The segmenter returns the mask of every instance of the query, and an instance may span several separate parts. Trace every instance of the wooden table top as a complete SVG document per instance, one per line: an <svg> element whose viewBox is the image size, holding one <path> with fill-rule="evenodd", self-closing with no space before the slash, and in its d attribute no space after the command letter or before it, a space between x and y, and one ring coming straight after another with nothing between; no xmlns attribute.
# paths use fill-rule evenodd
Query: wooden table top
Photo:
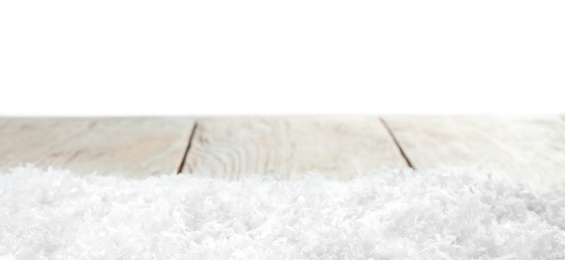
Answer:
<svg viewBox="0 0 565 260"><path fill-rule="evenodd" d="M558 115L540 116L282 116L202 117L76 118L22 118L0 117L0 170L28 163L39 166L69 169L77 173L95 172L105 175L117 175L140 178L162 174L178 173L229 179L234 180L250 174L267 175L283 179L295 179L309 173L319 173L333 179L346 179L367 174L382 167L411 168L424 172L428 171L465 168L477 169L524 179L542 179L548 181L565 181L565 117Z"/></svg>

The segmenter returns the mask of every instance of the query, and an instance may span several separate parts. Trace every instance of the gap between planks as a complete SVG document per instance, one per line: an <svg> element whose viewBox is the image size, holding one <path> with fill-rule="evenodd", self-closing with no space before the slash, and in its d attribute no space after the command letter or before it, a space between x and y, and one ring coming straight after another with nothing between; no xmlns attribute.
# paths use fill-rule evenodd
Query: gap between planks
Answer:
<svg viewBox="0 0 565 260"><path fill-rule="evenodd" d="M178 168L177 169L176 174L177 172L177 175L181 173L183 169L187 159L190 149L192 145L193 138L194 138L198 123L197 119L194 123L194 124L189 136L187 145Z"/></svg>
<svg viewBox="0 0 565 260"><path fill-rule="evenodd" d="M385 118L379 117L380 121L383 125L394 142L399 151L406 163L410 168L415 170L415 168L412 163L411 161L401 146L393 132L384 119Z"/></svg>

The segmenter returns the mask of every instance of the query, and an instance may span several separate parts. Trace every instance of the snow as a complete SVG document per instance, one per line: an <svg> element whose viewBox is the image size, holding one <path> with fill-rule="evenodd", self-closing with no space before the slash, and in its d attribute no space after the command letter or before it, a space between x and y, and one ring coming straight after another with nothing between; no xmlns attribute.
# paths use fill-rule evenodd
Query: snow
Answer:
<svg viewBox="0 0 565 260"><path fill-rule="evenodd" d="M0 172L0 259L289 259L565 259L565 187L519 182L479 172L418 172L396 169L382 169L360 178L342 182L328 180L316 175L295 181L278 180L262 176L249 177L239 181L228 181L171 174L139 180L97 175L76 175L66 170L42 169L26 166Z"/></svg>

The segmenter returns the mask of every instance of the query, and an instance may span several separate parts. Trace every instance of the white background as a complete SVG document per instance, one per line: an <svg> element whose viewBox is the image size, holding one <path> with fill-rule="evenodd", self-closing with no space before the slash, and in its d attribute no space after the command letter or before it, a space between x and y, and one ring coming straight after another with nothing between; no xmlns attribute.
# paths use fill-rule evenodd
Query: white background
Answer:
<svg viewBox="0 0 565 260"><path fill-rule="evenodd" d="M8 1L0 1L0 115L144 115L369 113L388 114L535 113L565 113L565 42L565 5L563 1L300 1L118 1Z"/></svg>

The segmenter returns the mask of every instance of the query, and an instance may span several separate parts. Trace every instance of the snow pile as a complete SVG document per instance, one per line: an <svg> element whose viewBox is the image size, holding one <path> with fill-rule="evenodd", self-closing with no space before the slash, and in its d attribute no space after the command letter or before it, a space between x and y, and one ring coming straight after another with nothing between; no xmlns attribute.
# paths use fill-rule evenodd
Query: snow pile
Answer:
<svg viewBox="0 0 565 260"><path fill-rule="evenodd" d="M527 185L472 172L443 174L414 172L389 169L347 182L330 181L319 177L309 177L303 180L290 182L255 176L238 182L199 178L187 175L173 175L137 180L92 175L76 176L67 171L45 170L22 166L0 174L0 259L311 259L565 259L565 188Z"/></svg>

